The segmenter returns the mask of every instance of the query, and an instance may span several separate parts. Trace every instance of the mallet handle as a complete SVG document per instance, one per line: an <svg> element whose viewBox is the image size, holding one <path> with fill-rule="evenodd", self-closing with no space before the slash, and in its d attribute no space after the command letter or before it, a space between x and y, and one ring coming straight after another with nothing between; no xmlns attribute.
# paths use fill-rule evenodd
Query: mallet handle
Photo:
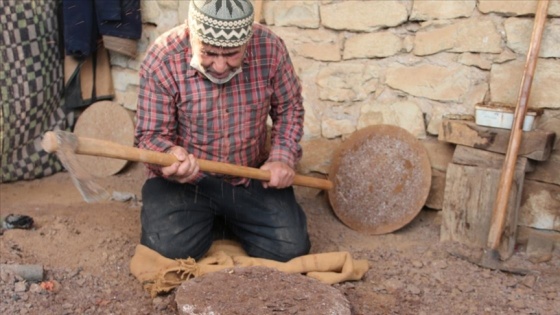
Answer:
<svg viewBox="0 0 560 315"><path fill-rule="evenodd" d="M108 141L90 138L76 136L78 141L78 145L74 152L77 154L121 159L131 161L155 164L165 166L169 166L177 161L176 157L172 154L140 149L135 147L131 147ZM235 165L226 163L197 159L201 171L248 178L266 181L270 181L270 172L256 168ZM293 184L296 185L327 190L331 189L333 186L332 182L328 180L296 174ZM48 152L56 152L59 148L57 137L55 132L50 131L45 133L42 142L43 149Z"/></svg>

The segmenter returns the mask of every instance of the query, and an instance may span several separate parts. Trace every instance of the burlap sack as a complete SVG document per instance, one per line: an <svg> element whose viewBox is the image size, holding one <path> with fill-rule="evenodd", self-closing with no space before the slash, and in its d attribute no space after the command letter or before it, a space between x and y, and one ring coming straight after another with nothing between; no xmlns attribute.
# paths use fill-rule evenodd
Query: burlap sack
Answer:
<svg viewBox="0 0 560 315"><path fill-rule="evenodd" d="M304 255L293 259L287 262L280 262L266 259L249 257L237 242L221 240L215 242L205 256L198 262L191 258L183 259L169 259L143 245L137 245L135 253L130 264L131 273L136 277L153 298L160 293L168 292L178 286L184 281L209 273L232 267L263 266L270 267L286 273L300 273L316 279L327 284L332 284L352 280L360 280L369 269L369 263L365 260L354 260L348 252L336 252Z"/></svg>

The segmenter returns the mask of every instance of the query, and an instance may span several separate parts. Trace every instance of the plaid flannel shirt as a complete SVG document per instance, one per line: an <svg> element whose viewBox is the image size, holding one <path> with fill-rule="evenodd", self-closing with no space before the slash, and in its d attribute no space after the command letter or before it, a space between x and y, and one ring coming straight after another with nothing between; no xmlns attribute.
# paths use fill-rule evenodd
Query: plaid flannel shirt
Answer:
<svg viewBox="0 0 560 315"><path fill-rule="evenodd" d="M178 26L157 39L148 51L140 69L140 88L137 110L136 143L139 148L163 152L176 145L183 147L197 158L257 168L266 161L283 161L293 168L301 156L300 140L303 132L304 111L300 85L284 42L264 26L254 24L254 33L248 44L242 67L242 72L224 84L214 84L189 65L192 57L188 28L184 25ZM161 166L147 164L149 178L161 175ZM267 120L270 115L272 123L271 144L267 146ZM248 184L248 179L223 176L233 184ZM200 173L194 182L199 180L206 174Z"/></svg>

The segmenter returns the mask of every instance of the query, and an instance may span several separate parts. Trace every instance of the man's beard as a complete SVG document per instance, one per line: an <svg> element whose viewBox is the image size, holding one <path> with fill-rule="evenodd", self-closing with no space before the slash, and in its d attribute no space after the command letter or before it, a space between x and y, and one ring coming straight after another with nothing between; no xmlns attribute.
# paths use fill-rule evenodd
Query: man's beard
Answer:
<svg viewBox="0 0 560 315"><path fill-rule="evenodd" d="M217 78L211 75L200 63L200 61L197 55L194 55L192 59L191 58L190 66L197 70L213 83L218 84L223 84L229 82L233 77L242 72L242 68L240 67L239 67L233 71L230 71L230 72L227 77L223 78Z"/></svg>

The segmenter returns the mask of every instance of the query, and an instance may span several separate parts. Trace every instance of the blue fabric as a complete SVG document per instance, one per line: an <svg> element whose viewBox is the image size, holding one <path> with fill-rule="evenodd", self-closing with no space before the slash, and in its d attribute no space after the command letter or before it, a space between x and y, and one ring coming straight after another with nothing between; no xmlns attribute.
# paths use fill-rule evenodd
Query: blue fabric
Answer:
<svg viewBox="0 0 560 315"><path fill-rule="evenodd" d="M66 54L78 57L87 57L97 49L97 43L101 35L107 35L130 39L140 39L142 30L140 4L140 0L62 0L63 17L64 39Z"/></svg>
<svg viewBox="0 0 560 315"><path fill-rule="evenodd" d="M168 258L201 258L207 251L215 239L224 238L224 233L231 233L242 246L249 256L284 261L309 253L310 247L306 216L297 202L292 188L280 189L265 189L259 181L251 181L249 186L234 186L219 178L207 176L196 185L174 183L159 177L148 179L142 189L142 201L141 220L142 228L141 243Z"/></svg>

